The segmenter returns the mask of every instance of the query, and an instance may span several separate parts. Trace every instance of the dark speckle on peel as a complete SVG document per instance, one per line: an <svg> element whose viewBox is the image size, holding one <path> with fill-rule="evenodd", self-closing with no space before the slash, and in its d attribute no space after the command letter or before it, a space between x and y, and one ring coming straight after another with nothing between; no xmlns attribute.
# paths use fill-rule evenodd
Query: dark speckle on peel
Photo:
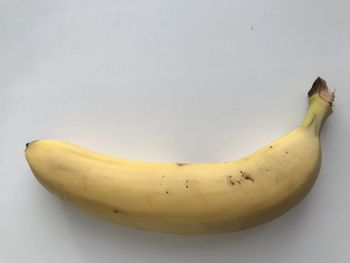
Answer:
<svg viewBox="0 0 350 263"><path fill-rule="evenodd" d="M242 177L246 180L248 180L254 183L255 182L253 178L246 172L240 171Z"/></svg>
<svg viewBox="0 0 350 263"><path fill-rule="evenodd" d="M185 163L176 163L176 165L181 167L189 164Z"/></svg>
<svg viewBox="0 0 350 263"><path fill-rule="evenodd" d="M234 181L232 179L232 175L231 175L227 177L228 181L231 185L235 185Z"/></svg>
<svg viewBox="0 0 350 263"><path fill-rule="evenodd" d="M247 180L249 180L254 183L254 182L253 178L248 175L246 175L245 178Z"/></svg>

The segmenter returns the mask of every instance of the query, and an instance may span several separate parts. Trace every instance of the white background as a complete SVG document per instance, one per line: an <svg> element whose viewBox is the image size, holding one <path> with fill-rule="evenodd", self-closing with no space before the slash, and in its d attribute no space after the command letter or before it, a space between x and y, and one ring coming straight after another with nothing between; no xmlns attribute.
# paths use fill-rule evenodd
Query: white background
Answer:
<svg viewBox="0 0 350 263"><path fill-rule="evenodd" d="M350 193L349 160L350 102L349 81L350 34L349 1L277 1L142 0L102 1L0 0L0 263L20 262L81 263L98 262L261 262L350 262ZM33 177L24 158L24 143L40 138L51 138L67 140L100 151L131 159L142 159L150 161L212 162L236 159L268 143L298 125L302 120L307 107L307 92L317 75L322 76L337 93L334 112L324 127L322 135L323 163L319 179L305 200L285 215L267 224L242 232L212 236L177 236L145 232L121 227L97 220L79 211L49 194Z"/></svg>

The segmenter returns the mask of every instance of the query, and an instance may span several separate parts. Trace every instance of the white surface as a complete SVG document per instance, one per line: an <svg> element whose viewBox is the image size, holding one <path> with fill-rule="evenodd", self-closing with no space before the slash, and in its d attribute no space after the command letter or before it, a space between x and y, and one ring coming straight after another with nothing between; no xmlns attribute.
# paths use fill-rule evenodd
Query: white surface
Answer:
<svg viewBox="0 0 350 263"><path fill-rule="evenodd" d="M350 144L348 139L350 128L349 58L350 36L349 1L190 1L186 0L116 1L78 1L0 0L0 208L0 263L35 262L65 263L78 262L285 262L350 262L349 158ZM306 93L317 75L324 77L337 92L335 111L324 128L322 138L324 160L320 176L309 196L296 208L274 221L247 231L217 236L176 236L144 232L120 227L97 220L73 208L52 196L34 179L24 158L24 144L36 138L52 138L68 140L97 150L127 158L163 161L204 161L211 162L235 159L261 147L299 124L303 117L307 104Z"/></svg>

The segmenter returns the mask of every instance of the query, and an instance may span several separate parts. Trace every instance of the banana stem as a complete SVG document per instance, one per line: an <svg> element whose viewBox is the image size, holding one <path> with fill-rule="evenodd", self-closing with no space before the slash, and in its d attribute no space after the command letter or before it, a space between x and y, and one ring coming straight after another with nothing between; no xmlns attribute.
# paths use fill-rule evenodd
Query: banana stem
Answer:
<svg viewBox="0 0 350 263"><path fill-rule="evenodd" d="M318 77L313 84L312 87L308 93L309 99L309 108L305 118L301 126L309 129L314 131L315 136L319 136L322 127L325 121L332 112L333 112L332 107L334 100L335 96L334 92L328 89L326 81L319 77Z"/></svg>

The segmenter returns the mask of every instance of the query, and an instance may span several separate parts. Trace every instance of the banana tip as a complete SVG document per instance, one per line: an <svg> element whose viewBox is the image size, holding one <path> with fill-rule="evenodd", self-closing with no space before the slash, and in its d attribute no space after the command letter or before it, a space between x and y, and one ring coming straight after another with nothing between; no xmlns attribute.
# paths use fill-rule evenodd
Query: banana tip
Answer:
<svg viewBox="0 0 350 263"><path fill-rule="evenodd" d="M37 141L39 140L34 140L25 144L25 152L29 147L30 145L36 141Z"/></svg>

